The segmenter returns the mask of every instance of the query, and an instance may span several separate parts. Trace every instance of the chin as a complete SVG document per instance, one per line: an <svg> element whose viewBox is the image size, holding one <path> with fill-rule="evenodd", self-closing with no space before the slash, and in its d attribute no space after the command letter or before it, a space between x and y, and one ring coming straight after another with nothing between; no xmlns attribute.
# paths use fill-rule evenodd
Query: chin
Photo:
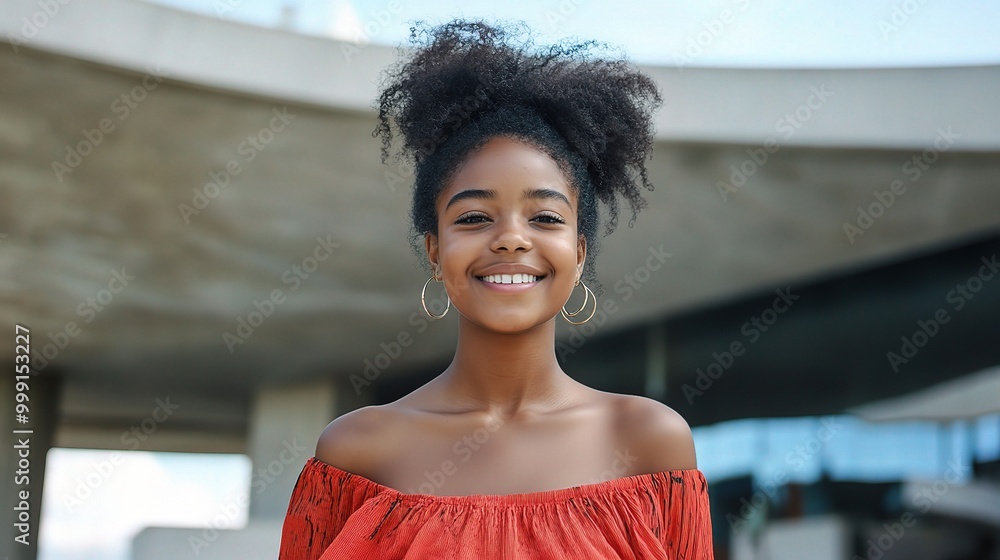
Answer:
<svg viewBox="0 0 1000 560"><path fill-rule="evenodd" d="M493 317L483 320L470 318L470 320L479 326L487 330L503 334L520 334L535 329L552 320L539 317L513 316L507 317Z"/></svg>

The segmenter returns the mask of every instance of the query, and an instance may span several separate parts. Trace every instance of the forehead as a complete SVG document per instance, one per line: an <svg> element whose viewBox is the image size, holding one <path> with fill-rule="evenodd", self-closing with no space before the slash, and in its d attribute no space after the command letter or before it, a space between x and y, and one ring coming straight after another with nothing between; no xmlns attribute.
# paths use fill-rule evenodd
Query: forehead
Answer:
<svg viewBox="0 0 1000 560"><path fill-rule="evenodd" d="M519 193L525 188L544 188L556 190L563 193L571 200L575 200L575 194L563 172L555 161L546 153L522 141L504 137L497 137L488 141L479 149L469 155L456 171L440 194L445 199L449 193L468 188L486 188L502 192L508 190Z"/></svg>

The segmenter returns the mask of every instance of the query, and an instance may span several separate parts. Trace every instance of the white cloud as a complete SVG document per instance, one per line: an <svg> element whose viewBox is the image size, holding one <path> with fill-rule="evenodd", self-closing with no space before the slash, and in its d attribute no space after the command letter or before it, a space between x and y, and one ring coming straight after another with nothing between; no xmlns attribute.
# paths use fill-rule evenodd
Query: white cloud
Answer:
<svg viewBox="0 0 1000 560"><path fill-rule="evenodd" d="M363 24L355 8L350 0L333 0L330 7L330 18L327 33L330 37L340 40L354 42L364 35Z"/></svg>
<svg viewBox="0 0 1000 560"><path fill-rule="evenodd" d="M40 541L40 560L82 560L99 557L105 560L125 560L129 543L137 532L147 526L184 527L205 527L220 512L223 505L234 503L239 494L249 492L250 466L247 457L197 454L167 454L133 451L111 451L52 449L47 459ZM228 522L227 526L236 527L246 525L246 509Z"/></svg>

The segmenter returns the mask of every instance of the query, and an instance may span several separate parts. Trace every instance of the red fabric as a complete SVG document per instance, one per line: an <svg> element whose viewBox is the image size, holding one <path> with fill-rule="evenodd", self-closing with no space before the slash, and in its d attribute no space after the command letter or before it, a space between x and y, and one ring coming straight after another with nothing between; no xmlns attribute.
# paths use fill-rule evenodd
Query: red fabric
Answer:
<svg viewBox="0 0 1000 560"><path fill-rule="evenodd" d="M413 560L422 559L445 560L560 560L575 559L598 560L713 560L707 484L700 470L680 470L638 475L558 490L506 495L442 496L406 494L310 457L297 481L283 526L279 560Z"/></svg>

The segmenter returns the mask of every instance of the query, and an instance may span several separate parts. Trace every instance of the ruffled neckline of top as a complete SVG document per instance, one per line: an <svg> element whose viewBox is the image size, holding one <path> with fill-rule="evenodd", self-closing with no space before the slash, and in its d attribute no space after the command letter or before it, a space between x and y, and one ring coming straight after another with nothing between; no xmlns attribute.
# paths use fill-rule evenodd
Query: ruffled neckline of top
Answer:
<svg viewBox="0 0 1000 560"><path fill-rule="evenodd" d="M690 481L705 483L704 474L698 469L679 469L633 475L570 487L523 493L501 494L441 495L406 493L374 481L364 476L350 472L329 464L312 456L307 462L306 467L328 472L333 475L352 480L371 489L372 493L389 497L395 502L426 502L455 505L533 505L596 497L623 491L642 489L674 483L684 484Z"/></svg>

